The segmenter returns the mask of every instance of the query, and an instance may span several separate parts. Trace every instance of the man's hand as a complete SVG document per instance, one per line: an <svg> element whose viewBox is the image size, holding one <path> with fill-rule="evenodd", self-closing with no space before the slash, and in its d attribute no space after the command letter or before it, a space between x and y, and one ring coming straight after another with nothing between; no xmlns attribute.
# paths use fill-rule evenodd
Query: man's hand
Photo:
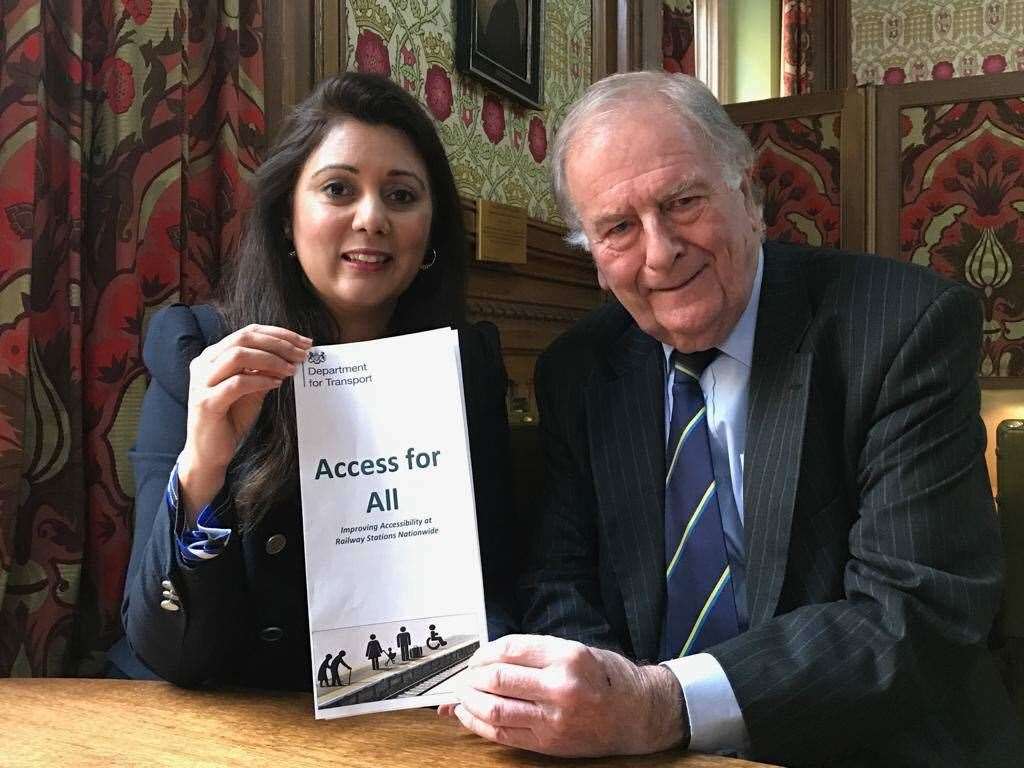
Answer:
<svg viewBox="0 0 1024 768"><path fill-rule="evenodd" d="M619 654L548 636L510 635L482 646L472 657L464 688L459 691L460 703L439 708L439 715L454 715L469 730L498 743L552 755L572 757L651 753L689 742L689 730L680 687L671 670L661 666L637 666Z"/></svg>

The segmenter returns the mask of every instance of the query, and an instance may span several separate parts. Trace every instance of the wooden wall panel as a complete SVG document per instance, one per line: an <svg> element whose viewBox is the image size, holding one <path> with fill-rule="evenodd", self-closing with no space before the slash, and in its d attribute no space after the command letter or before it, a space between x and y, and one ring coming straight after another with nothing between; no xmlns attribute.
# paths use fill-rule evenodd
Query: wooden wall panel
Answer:
<svg viewBox="0 0 1024 768"><path fill-rule="evenodd" d="M292 107L308 93L314 81L314 9L312 0L266 0L264 7L264 30L265 74L264 97L268 144L273 141L284 117Z"/></svg>
<svg viewBox="0 0 1024 768"><path fill-rule="evenodd" d="M537 356L559 335L604 300L596 281L596 273L589 254L569 247L563 240L564 229L531 218L527 228L527 264L512 264L472 261L468 268L467 299L470 320L491 320L499 329L513 397L526 398L529 416L536 417L536 406L533 393L533 372ZM467 230L470 234L470 252L475 253L476 206L474 201L463 201Z"/></svg>
<svg viewBox="0 0 1024 768"><path fill-rule="evenodd" d="M326 76L344 71L346 60L345 0L264 0L265 96L265 109L268 137L272 140L288 111L310 91L315 83Z"/></svg>
<svg viewBox="0 0 1024 768"><path fill-rule="evenodd" d="M811 242L806 230L812 225L823 244L837 245L849 249L862 250L866 243L865 219L865 158L863 150L863 130L865 122L865 95L855 88L841 92L821 93L726 105L726 110L734 122L754 137L755 150L770 149L773 168L763 167L760 153L755 169L758 182L768 189L766 203L784 202L787 217L799 217L799 223L770 222L769 236L789 237L798 242ZM817 194L808 194L809 189L801 189L804 197L785 199L786 192L770 174L783 169L773 166L780 163L798 179L815 182ZM838 135L817 135L826 128L821 123L826 119L834 123L838 116ZM824 230L825 225L838 227L840 236L835 237L834 230ZM839 189L831 188L835 177L839 178ZM826 216L823 205L831 209Z"/></svg>
<svg viewBox="0 0 1024 768"><path fill-rule="evenodd" d="M879 254L917 263L974 289L984 309L982 356L979 371L984 388L1024 387L1024 223L1024 72L1002 74L877 88L876 194L873 200Z"/></svg>

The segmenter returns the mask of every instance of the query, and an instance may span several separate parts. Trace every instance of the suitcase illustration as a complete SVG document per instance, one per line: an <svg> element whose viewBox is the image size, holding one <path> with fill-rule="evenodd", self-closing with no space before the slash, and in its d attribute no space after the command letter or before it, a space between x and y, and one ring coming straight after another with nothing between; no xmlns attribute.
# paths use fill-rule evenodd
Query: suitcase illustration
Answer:
<svg viewBox="0 0 1024 768"><path fill-rule="evenodd" d="M421 646L414 646L410 648L410 659L418 659L423 658L423 650Z"/></svg>

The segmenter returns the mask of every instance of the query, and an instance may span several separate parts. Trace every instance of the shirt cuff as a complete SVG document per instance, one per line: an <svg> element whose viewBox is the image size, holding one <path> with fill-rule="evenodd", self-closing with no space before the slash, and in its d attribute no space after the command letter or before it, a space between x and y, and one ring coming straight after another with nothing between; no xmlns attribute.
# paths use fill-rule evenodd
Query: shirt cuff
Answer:
<svg viewBox="0 0 1024 768"><path fill-rule="evenodd" d="M177 463L174 464L165 494L170 518L176 521L177 541L179 553L183 561L191 564L214 558L226 548L232 532L227 518L227 494L222 490L209 504L202 508L197 518L196 528L182 532L179 511L180 488Z"/></svg>
<svg viewBox="0 0 1024 768"><path fill-rule="evenodd" d="M689 749L693 751L716 754L738 754L746 751L749 743L745 724L733 690L718 660L708 653L700 653L695 655L661 662L675 674L683 690L691 734Z"/></svg>

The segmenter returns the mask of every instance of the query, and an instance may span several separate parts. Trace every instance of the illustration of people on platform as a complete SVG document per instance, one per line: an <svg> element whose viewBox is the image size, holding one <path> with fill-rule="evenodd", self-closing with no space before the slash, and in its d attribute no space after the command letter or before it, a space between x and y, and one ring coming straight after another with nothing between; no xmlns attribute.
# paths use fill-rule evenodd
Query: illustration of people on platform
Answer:
<svg viewBox="0 0 1024 768"><path fill-rule="evenodd" d="M396 637L396 643L399 647L402 661L409 661L410 659L409 649L411 644L412 639L411 635L407 630L405 626L401 626L400 630Z"/></svg>
<svg viewBox="0 0 1024 768"><path fill-rule="evenodd" d="M344 666L348 671L348 684L351 683L352 668L343 659L346 653L344 650L340 650L330 665L333 686L340 686L347 683L342 683L339 676L339 666Z"/></svg>
<svg viewBox="0 0 1024 768"><path fill-rule="evenodd" d="M368 643L366 651L366 658L371 659L373 670L380 670L379 661L380 656L383 654L382 646L376 638L376 634L371 634L369 643Z"/></svg>
<svg viewBox="0 0 1024 768"><path fill-rule="evenodd" d="M437 633L435 625L431 624L429 627L430 634L425 643L429 649L435 650L448 644L441 635Z"/></svg>
<svg viewBox="0 0 1024 768"><path fill-rule="evenodd" d="M332 684L328 677L328 670L331 665L332 654L326 654L324 661L321 664L318 671L318 684L321 688Z"/></svg>
<svg viewBox="0 0 1024 768"><path fill-rule="evenodd" d="M442 617L409 619L386 623L320 631L313 634L314 658L320 659L315 668L317 708L324 709L450 692L452 678L466 667L469 659L480 644L482 630L476 615L447 615ZM345 649L354 646L365 648L364 659L349 664ZM443 625L447 638L437 630ZM422 638L421 645L414 644L414 638ZM387 645L390 638L394 638L394 645Z"/></svg>

